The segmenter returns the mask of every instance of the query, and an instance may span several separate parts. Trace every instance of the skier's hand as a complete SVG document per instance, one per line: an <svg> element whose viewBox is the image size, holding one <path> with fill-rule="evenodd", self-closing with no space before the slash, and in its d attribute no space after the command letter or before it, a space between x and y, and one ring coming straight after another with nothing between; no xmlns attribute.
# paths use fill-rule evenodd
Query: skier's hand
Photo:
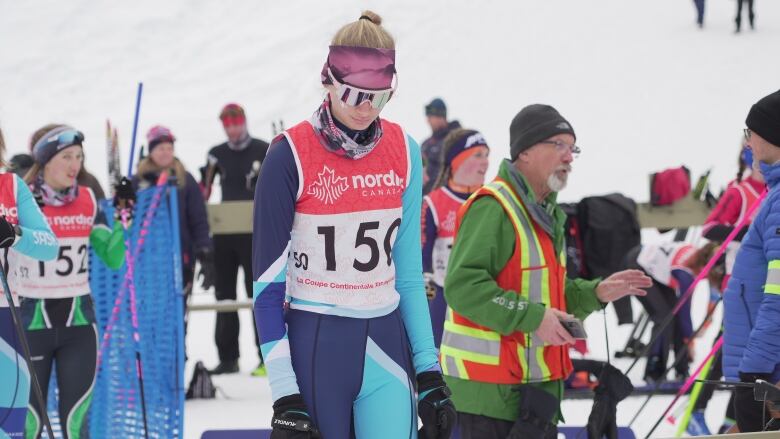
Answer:
<svg viewBox="0 0 780 439"><path fill-rule="evenodd" d="M431 273L423 272L425 290L428 300L433 300L436 296L436 286L433 280L433 274Z"/></svg>
<svg viewBox="0 0 780 439"><path fill-rule="evenodd" d="M564 327L559 320L564 319L571 319L575 318L574 316L554 308L547 308L542 321L535 333L545 344L557 346L568 344L574 344L575 340Z"/></svg>
<svg viewBox="0 0 780 439"><path fill-rule="evenodd" d="M0 248L8 248L12 246L16 239L16 234L13 226L7 220L5 216L0 216Z"/></svg>
<svg viewBox="0 0 780 439"><path fill-rule="evenodd" d="M273 405L274 412L271 424L272 426L271 439L312 439L321 437L312 420L308 414L308 410L300 394L293 394L279 399Z"/></svg>
<svg viewBox="0 0 780 439"><path fill-rule="evenodd" d="M113 203L115 210L115 219L121 220L121 211L126 210L128 217L128 223L132 222L133 215L133 211L136 201L136 194L131 181L126 177L122 177L115 187L115 193Z"/></svg>
<svg viewBox="0 0 780 439"><path fill-rule="evenodd" d="M599 283L596 289L597 298L603 303L612 302L628 295L644 296L648 293L644 289L653 286L652 279L640 270L625 270L613 274Z"/></svg>
<svg viewBox="0 0 780 439"><path fill-rule="evenodd" d="M198 275L202 288L206 290L210 289L215 284L216 274L213 252L210 248L203 248L197 252L196 256L200 264L201 268Z"/></svg>
<svg viewBox="0 0 780 439"><path fill-rule="evenodd" d="M457 419L456 409L450 398L451 392L446 385L440 372L432 371L417 374L418 392L418 413L423 425L419 433L420 439L449 439Z"/></svg>

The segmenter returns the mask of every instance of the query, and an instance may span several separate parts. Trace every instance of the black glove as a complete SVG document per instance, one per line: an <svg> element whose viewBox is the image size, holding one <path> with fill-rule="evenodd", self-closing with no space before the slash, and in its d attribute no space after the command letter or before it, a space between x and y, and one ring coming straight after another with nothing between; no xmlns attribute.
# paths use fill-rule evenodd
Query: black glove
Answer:
<svg viewBox="0 0 780 439"><path fill-rule="evenodd" d="M124 209L128 212L128 222L132 221L133 215L133 211L136 201L136 194L131 181L126 177L122 177L115 187L115 192L113 202L115 209L114 215L116 220L121 220L121 210Z"/></svg>
<svg viewBox="0 0 780 439"><path fill-rule="evenodd" d="M536 386L529 384L524 384L517 387L515 390L521 392L519 417L510 431L508 439L542 439L548 437L557 430L552 422L559 410L560 402L557 397L546 391Z"/></svg>
<svg viewBox="0 0 780 439"><path fill-rule="evenodd" d="M440 372L432 371L420 373L417 377L419 399L418 406L418 413L423 425L419 432L419 439L449 439L456 423L457 418L456 409L450 398L451 392L444 381Z"/></svg>
<svg viewBox="0 0 780 439"><path fill-rule="evenodd" d="M764 413L764 403L755 399L755 391L753 387L744 387L740 386L735 389L734 401L735 412L737 422L740 432L755 432L762 431L765 427L763 423L771 418L768 413ZM754 383L758 380L770 381L771 377L770 373L761 373L739 372L739 381L746 383Z"/></svg>
<svg viewBox="0 0 780 439"><path fill-rule="evenodd" d="M618 439L618 434L616 420L616 412L617 404L633 392L634 388L629 379L620 371L610 364L604 364L599 379L599 383L595 390L595 395L592 408L587 425L588 439L600 439L605 436L609 439Z"/></svg>
<svg viewBox="0 0 780 439"><path fill-rule="evenodd" d="M0 248L8 248L12 246L16 239L16 233L14 227L6 220L5 216L0 216Z"/></svg>
<svg viewBox="0 0 780 439"><path fill-rule="evenodd" d="M279 398L273 405L274 414L271 422L272 430L270 439L312 439L321 437L309 415L304 401L300 393Z"/></svg>
<svg viewBox="0 0 780 439"><path fill-rule="evenodd" d="M196 257L200 263L201 267L197 278L201 281L201 285L203 289L207 290L214 286L216 277L216 271L214 261L214 255L212 249L208 248L204 248L196 251Z"/></svg>
<svg viewBox="0 0 780 439"><path fill-rule="evenodd" d="M433 279L433 274L431 273L423 272L425 290L428 300L433 300L436 296L436 285Z"/></svg>

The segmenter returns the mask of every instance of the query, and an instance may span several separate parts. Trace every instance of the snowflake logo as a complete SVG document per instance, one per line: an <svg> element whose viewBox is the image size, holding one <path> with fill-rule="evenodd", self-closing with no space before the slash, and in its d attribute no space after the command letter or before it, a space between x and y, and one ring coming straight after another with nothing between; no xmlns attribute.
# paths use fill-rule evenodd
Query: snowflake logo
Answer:
<svg viewBox="0 0 780 439"><path fill-rule="evenodd" d="M448 231L454 231L455 229L456 221L457 217L455 211L450 211L445 219L442 224L442 229Z"/></svg>
<svg viewBox="0 0 780 439"><path fill-rule="evenodd" d="M346 177L337 177L332 169L325 165L320 173L318 173L318 180L310 184L307 190L307 194L313 196L325 204L334 204L349 187Z"/></svg>

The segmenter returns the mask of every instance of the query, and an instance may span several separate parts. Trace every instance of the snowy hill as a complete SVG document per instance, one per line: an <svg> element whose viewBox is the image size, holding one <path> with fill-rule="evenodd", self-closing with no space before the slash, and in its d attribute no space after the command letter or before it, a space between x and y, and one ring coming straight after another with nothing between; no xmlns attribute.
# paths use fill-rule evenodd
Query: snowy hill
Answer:
<svg viewBox="0 0 780 439"><path fill-rule="evenodd" d="M49 122L67 122L86 132L87 166L105 181L104 121L108 116L119 128L126 167L137 81L145 82L140 137L153 124L167 124L178 137L177 154L195 175L209 147L225 140L217 115L224 102L237 101L246 106L251 133L269 140L271 121L284 119L288 126L312 113L324 93L318 81L330 38L339 26L358 17L362 7L379 12L398 43L399 91L382 115L401 124L420 141L429 135L422 108L435 95L446 99L451 117L483 132L493 148L491 174L508 151L508 122L522 106L537 102L553 104L572 122L583 150L562 200L573 200L592 194L620 191L640 201L647 199L647 174L666 167L688 164L695 176L712 166L716 190L734 176L738 142L750 104L780 86L780 2L757 2L757 31L733 35L734 0L709 0L705 29L696 29L692 2L677 0L632 1L520 0L512 2L451 0L403 1L272 2L183 0L130 2L56 1L0 2L0 123L12 153L25 150L32 131ZM216 379L234 400L188 403L187 437L197 437L205 428L267 426L270 420L270 397L265 380L239 376ZM213 314L193 314L188 341L189 358L203 359L209 367L217 362L213 339ZM601 316L592 316L587 323L595 357L605 358ZM591 403L571 400L563 405L568 424L584 424ZM658 397L635 427L639 433L647 431L670 399ZM242 370L254 367L251 332L242 332ZM621 347L631 328L616 328L614 316L608 316L613 350ZM619 424L626 424L641 401L621 403ZM713 428L720 419L725 398L717 397L708 415ZM701 341L696 348L700 359L709 342ZM248 313L241 315L244 328L252 324ZM196 300L208 302L210 296L201 293ZM693 309L702 309L703 301L696 301ZM666 425L657 434L674 431Z"/></svg>

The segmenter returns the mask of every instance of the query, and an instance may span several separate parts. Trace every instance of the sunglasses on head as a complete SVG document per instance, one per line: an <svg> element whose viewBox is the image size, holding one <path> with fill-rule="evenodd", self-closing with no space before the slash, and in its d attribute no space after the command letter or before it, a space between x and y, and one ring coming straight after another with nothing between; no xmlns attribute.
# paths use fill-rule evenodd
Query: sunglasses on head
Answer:
<svg viewBox="0 0 780 439"><path fill-rule="evenodd" d="M56 145L56 149L58 150L64 147L72 145L81 145L85 138L83 133L74 129L69 129L67 130L41 139L35 144L34 150L47 147L51 145Z"/></svg>
<svg viewBox="0 0 780 439"><path fill-rule="evenodd" d="M397 76L393 76L393 83L391 87L386 89L374 90L364 89L338 81L333 74L330 68L327 69L329 78L336 89L336 94L339 100L345 104L351 106L358 106L368 100L373 108L380 110L387 104L391 98L397 85Z"/></svg>

